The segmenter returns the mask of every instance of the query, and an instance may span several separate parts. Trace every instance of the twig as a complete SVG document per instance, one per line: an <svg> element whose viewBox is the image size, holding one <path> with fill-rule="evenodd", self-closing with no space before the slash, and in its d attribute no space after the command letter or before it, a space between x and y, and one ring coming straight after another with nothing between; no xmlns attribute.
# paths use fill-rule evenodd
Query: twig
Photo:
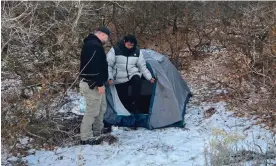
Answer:
<svg viewBox="0 0 276 166"><path fill-rule="evenodd" d="M264 154L262 150L262 149L258 144L254 143L260 150L262 154L263 153Z"/></svg>
<svg viewBox="0 0 276 166"><path fill-rule="evenodd" d="M37 135L30 132L24 128L22 129L30 135L41 139L45 140L45 138L43 138Z"/></svg>
<svg viewBox="0 0 276 166"><path fill-rule="evenodd" d="M271 77L268 76L264 74L258 72L248 65L248 66L251 70L252 72L256 74L267 78L271 81L272 81Z"/></svg>
<svg viewBox="0 0 276 166"><path fill-rule="evenodd" d="M115 4L121 8L129 10L132 10L129 8L125 7L121 5L117 2L113 1L110 1L110 2Z"/></svg>
<svg viewBox="0 0 276 166"><path fill-rule="evenodd" d="M70 87L68 88L66 92L68 93L68 92L76 82L78 79L80 75L90 62L93 58L96 52L97 51L95 51L90 59L80 72L78 73L77 77Z"/></svg>

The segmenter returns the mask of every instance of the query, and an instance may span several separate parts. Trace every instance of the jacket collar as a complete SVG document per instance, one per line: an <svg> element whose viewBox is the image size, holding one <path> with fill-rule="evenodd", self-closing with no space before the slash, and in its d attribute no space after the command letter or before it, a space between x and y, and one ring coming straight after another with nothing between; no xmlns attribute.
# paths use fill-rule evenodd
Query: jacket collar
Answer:
<svg viewBox="0 0 276 166"><path fill-rule="evenodd" d="M100 39L95 35L94 34L90 34L84 39L84 43L88 41L92 41L90 40L95 41L96 41L102 45L102 43Z"/></svg>

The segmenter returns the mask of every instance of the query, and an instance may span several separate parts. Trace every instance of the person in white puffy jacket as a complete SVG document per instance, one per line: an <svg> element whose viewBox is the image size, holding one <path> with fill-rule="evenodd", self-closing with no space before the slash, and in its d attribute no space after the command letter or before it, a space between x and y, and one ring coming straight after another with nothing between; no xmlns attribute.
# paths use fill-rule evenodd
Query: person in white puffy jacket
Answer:
<svg viewBox="0 0 276 166"><path fill-rule="evenodd" d="M135 35L127 35L121 40L109 51L107 55L108 67L108 81L110 85L114 84L116 88L119 97L121 101L127 110L128 109L132 113L139 113L138 106L140 98L141 86L141 79L142 75L153 84L155 81L150 72L146 67L146 63L140 50L137 46L137 41ZM132 91L131 97L131 101L129 101L128 92L128 88L130 84L132 86L131 93Z"/></svg>

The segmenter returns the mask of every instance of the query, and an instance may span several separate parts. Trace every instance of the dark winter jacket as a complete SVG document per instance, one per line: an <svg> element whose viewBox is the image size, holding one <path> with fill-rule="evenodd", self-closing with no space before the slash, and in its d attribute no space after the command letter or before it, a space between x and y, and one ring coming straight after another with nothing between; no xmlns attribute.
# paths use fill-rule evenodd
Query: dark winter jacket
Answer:
<svg viewBox="0 0 276 166"><path fill-rule="evenodd" d="M106 55L103 48L102 43L98 38L98 37L93 34L89 34L87 38L84 39L84 44L82 48L80 62L80 71L82 71L80 75L80 77L90 81L96 86L100 87L104 85L108 78L108 66L106 58ZM90 58L92 60L89 62ZM88 64L87 66L85 65Z"/></svg>

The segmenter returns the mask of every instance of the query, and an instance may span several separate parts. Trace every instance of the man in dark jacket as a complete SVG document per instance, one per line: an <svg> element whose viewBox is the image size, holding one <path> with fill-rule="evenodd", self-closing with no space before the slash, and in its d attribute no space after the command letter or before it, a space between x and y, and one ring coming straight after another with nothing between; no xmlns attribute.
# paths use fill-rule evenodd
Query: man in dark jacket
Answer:
<svg viewBox="0 0 276 166"><path fill-rule="evenodd" d="M86 111L84 115L82 120L80 132L81 136L81 144L96 144L96 137L100 136L102 130L104 125L103 124L104 115L106 110L106 106L105 87L104 85L108 78L108 64L106 59L106 55L103 46L103 44L108 41L108 38L111 32L105 27L101 27L96 30L94 34L89 34L84 40L84 44L82 48L80 63L80 79L81 77L80 86L80 90L81 94L85 97L86 103ZM93 124L93 129L91 128Z"/></svg>

